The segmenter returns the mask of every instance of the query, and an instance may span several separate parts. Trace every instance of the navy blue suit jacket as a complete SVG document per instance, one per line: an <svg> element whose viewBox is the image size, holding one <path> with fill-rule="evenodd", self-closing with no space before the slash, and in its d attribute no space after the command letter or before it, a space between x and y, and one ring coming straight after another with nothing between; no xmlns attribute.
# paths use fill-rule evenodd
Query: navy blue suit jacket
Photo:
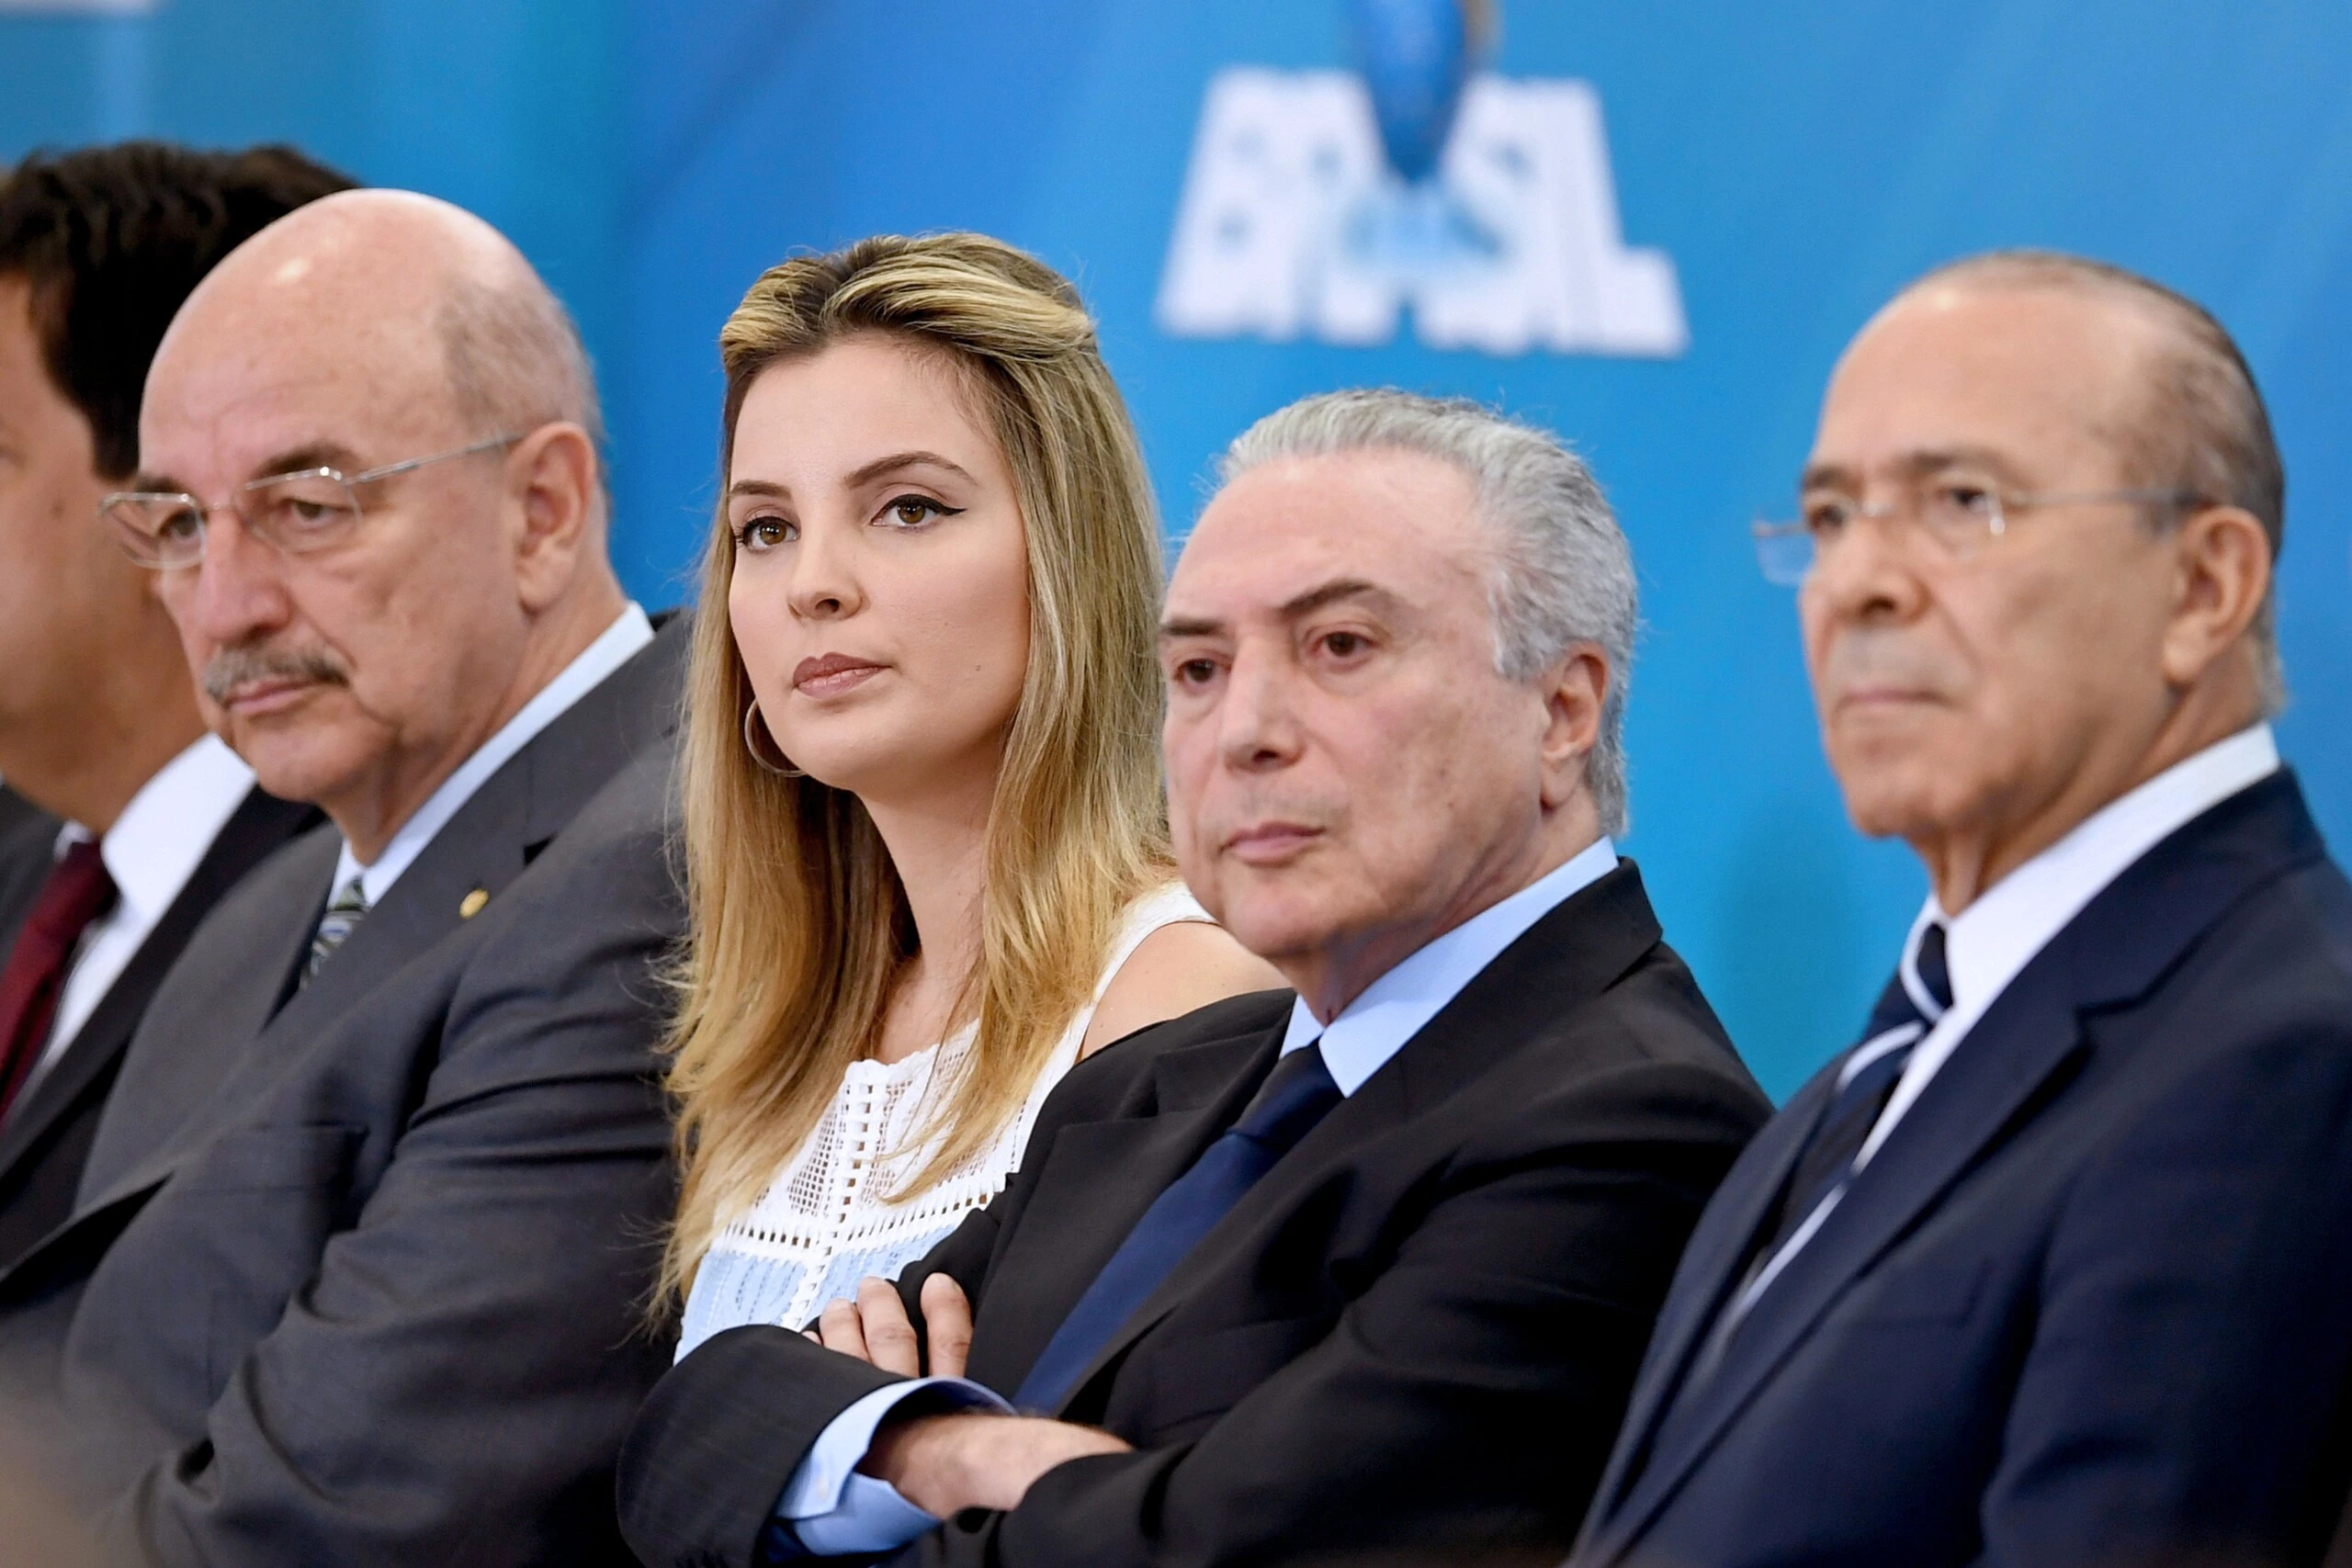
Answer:
<svg viewBox="0 0 2352 1568"><path fill-rule="evenodd" d="M1748 1148L1709 1205L1679 1268L1574 1562L1582 1565L1907 1564L2309 1563L2321 1558L2352 1467L2352 886L2327 856L2292 776L2283 772L2216 806L2158 845L2081 911L2018 975L1928 1085L1818 1233L1759 1301L1712 1377L1683 1392L1691 1359L1833 1086L1826 1068Z"/></svg>

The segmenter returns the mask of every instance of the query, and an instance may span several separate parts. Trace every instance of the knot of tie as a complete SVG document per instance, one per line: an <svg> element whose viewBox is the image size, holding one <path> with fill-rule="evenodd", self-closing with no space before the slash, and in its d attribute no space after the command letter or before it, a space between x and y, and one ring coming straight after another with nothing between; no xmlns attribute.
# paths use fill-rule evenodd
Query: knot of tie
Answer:
<svg viewBox="0 0 2352 1568"><path fill-rule="evenodd" d="M107 911L118 898L118 889L103 862L100 845L95 840L76 840L56 862L24 924L24 931L35 931L71 946L89 924Z"/></svg>
<svg viewBox="0 0 2352 1568"><path fill-rule="evenodd" d="M304 983L314 977L331 955L346 942L369 911L361 876L355 875L338 891L327 905L312 940L303 976Z"/></svg>
<svg viewBox="0 0 2352 1568"><path fill-rule="evenodd" d="M1282 1057L1232 1129L1232 1134L1255 1143L1275 1158L1300 1140L1343 1097L1326 1066L1318 1043L1309 1043Z"/></svg>
<svg viewBox="0 0 2352 1568"><path fill-rule="evenodd" d="M1897 970L1874 1006L1859 1054L1892 1031L1909 1024L1923 1032L1939 1020L1953 1003L1947 955L1947 928L1941 920L1932 920L1923 925L1902 956Z"/></svg>
<svg viewBox="0 0 2352 1568"><path fill-rule="evenodd" d="M1910 1057L1924 1036L1952 1005L1945 923L1934 919L1922 927L1874 1008L1865 1039L1850 1053L1841 1067L1835 1094L1804 1146L1790 1181L1776 1223L1767 1234L1760 1256L1769 1259L1823 1201L1850 1179L1856 1159L1894 1094Z"/></svg>

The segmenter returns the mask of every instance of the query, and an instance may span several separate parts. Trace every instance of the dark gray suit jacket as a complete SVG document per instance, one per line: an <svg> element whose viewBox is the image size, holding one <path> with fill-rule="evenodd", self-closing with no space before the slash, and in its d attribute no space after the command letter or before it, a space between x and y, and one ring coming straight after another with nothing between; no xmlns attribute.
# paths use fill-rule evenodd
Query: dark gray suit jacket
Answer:
<svg viewBox="0 0 2352 1568"><path fill-rule="evenodd" d="M44 816L40 810L9 787L0 784L0 838L6 838L24 823Z"/></svg>
<svg viewBox="0 0 2352 1568"><path fill-rule="evenodd" d="M79 1179L126 1048L162 981L206 915L241 879L279 847L324 820L315 807L286 802L256 789L250 791L221 828L175 899L61 1054L0 1124L0 1266L12 1262L72 1214ZM16 830L0 829L0 955L8 952L53 863L58 819L37 812Z"/></svg>
<svg viewBox="0 0 2352 1568"><path fill-rule="evenodd" d="M292 986L330 882L339 841L330 829L299 840L247 879L200 930L148 1011L99 1131L73 1218L0 1277L0 1348L49 1349L43 1377L13 1379L67 1484L99 1513L116 1562L204 1564L626 1562L609 1504L613 1455L631 1411L667 1358L638 1327L673 1184L655 1055L667 1003L657 974L684 926L666 841L678 679L687 629L682 617L512 759L459 810L308 987Z"/></svg>

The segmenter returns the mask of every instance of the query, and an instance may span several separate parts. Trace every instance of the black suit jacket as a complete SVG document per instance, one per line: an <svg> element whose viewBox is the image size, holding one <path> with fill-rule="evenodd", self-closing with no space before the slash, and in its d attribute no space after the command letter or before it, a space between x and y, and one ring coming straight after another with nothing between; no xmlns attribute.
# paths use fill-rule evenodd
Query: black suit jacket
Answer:
<svg viewBox="0 0 2352 1568"><path fill-rule="evenodd" d="M0 840L8 840L23 824L46 815L5 784L0 784Z"/></svg>
<svg viewBox="0 0 2352 1568"><path fill-rule="evenodd" d="M2082 910L2013 980L1925 1089L1815 1235L1758 1302L1710 1380L1678 1396L1691 1359L1833 1086L1826 1068L1752 1145L1710 1207L1682 1263L1577 1562L1580 1564L2027 1564L2316 1563L2345 1495L2352 1364L2352 887L2327 857L2291 776L2281 773L2220 804L2158 845Z"/></svg>
<svg viewBox="0 0 2352 1568"><path fill-rule="evenodd" d="M0 1126L0 1266L10 1262L71 1215L78 1181L126 1047L162 980L205 915L249 872L277 849L323 820L315 807L279 800L256 788L249 792L218 832L184 886L72 1040ZM44 815L0 840L0 954L9 950L51 864L58 821Z"/></svg>
<svg viewBox="0 0 2352 1568"><path fill-rule="evenodd" d="M965 1516L906 1549L904 1560L1028 1567L1344 1558L1419 1550L1564 1550L1594 1482L1680 1243L1717 1179L1769 1111L1680 961L1664 944L1635 871L1627 864L1561 905L1499 956L1353 1095L1329 1114L1185 1257L1098 1358L1057 1414L1110 1428L1137 1451L1073 1461L1041 1478L1017 1510ZM1238 1117L1273 1065L1292 1004L1287 991L1230 1000L1142 1032L1078 1066L1047 1100L1014 1182L899 1280L911 1312L930 1272L954 1276L978 1306L970 1375L1008 1394L1147 1207ZM663 1379L630 1435L622 1471L623 1527L651 1564L745 1563L783 1486L828 1421L888 1376L779 1328L744 1327L713 1337Z"/></svg>
<svg viewBox="0 0 2352 1568"><path fill-rule="evenodd" d="M665 1359L639 1322L673 1186L656 1052L667 1005L657 974L684 922L666 848L671 749L686 626L681 618L518 752L454 816L311 984L293 990L340 845L331 829L300 840L248 878L209 918L156 997L125 1060L70 1219L0 1278L0 1348L51 1345L51 1365L26 1412L101 1523L117 1562L209 1564L626 1562L610 1506L611 1462L629 1415Z"/></svg>

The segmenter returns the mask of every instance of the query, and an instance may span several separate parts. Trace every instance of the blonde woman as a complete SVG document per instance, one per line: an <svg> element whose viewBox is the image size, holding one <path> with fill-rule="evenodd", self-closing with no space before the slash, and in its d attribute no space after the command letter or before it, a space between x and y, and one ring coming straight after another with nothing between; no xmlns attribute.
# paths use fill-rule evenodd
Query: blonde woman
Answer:
<svg viewBox="0 0 2352 1568"><path fill-rule="evenodd" d="M771 269L724 327L723 502L711 544L693 663L684 790L692 936L672 1074L684 1181L665 1278L685 1298L680 1352L742 1323L802 1325L869 1277L891 1278L1005 1185L1046 1093L1079 1057L1136 1029L1280 980L1212 923L1173 876L1156 749L1160 699L1154 645L1159 569L1155 512L1134 433L1073 288L1037 261L985 237L879 238Z"/></svg>

